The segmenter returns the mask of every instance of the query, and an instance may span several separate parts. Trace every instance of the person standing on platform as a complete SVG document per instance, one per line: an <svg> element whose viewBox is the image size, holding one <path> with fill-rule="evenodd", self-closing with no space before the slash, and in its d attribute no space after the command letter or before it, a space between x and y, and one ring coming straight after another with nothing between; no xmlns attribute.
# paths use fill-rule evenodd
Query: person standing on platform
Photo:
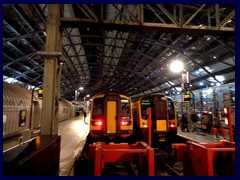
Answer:
<svg viewBox="0 0 240 180"><path fill-rule="evenodd" d="M85 109L83 113L84 115L84 123L87 124L88 124L86 121L87 114Z"/></svg>
<svg viewBox="0 0 240 180"><path fill-rule="evenodd" d="M186 128L188 133L189 131L188 124L187 113L186 111L183 115L182 113L181 122L181 129L183 132Z"/></svg>
<svg viewBox="0 0 240 180"><path fill-rule="evenodd" d="M214 131L213 129L214 137L214 139L219 139L221 138L217 135L221 135L224 136L222 133L222 125L219 117L217 116L215 116L214 119L214 129L213 127Z"/></svg>
<svg viewBox="0 0 240 180"><path fill-rule="evenodd" d="M75 110L75 118L78 118L80 116L80 112L78 108Z"/></svg>
<svg viewBox="0 0 240 180"><path fill-rule="evenodd" d="M202 116L202 121L205 126L206 124L206 133L211 133L211 127L209 115L208 113L203 113Z"/></svg>
<svg viewBox="0 0 240 180"><path fill-rule="evenodd" d="M193 124L192 128L192 132L195 132L196 130L196 125L198 118L196 112L193 112L192 116L191 117Z"/></svg>

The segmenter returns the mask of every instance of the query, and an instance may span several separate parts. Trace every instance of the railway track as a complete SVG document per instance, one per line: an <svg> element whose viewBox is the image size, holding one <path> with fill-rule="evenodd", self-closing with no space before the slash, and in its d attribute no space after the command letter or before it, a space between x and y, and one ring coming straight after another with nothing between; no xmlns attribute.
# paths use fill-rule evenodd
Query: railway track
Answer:
<svg viewBox="0 0 240 180"><path fill-rule="evenodd" d="M158 149L158 150L155 151L155 175L158 176L183 176L183 162L181 161L175 161L175 160L172 154L170 154L167 152Z"/></svg>

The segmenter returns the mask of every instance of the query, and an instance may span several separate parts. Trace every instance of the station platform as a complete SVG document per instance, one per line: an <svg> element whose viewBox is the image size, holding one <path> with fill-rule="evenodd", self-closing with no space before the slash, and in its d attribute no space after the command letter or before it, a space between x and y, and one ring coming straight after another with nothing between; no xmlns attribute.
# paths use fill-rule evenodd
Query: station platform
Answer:
<svg viewBox="0 0 240 180"><path fill-rule="evenodd" d="M59 176L73 176L74 162L78 154L82 149L85 143L86 138L89 132L89 124L85 124L84 122L83 115L79 116L81 117L70 119L71 120L61 121L59 124L59 129L58 131L61 136L60 158L59 171ZM9 139L3 141L3 152L8 150L15 146L19 146L19 136L16 136L16 137ZM86 118L86 122L89 122L89 114Z"/></svg>
<svg viewBox="0 0 240 180"><path fill-rule="evenodd" d="M178 129L178 133L177 134L182 137L185 138L187 138L193 141L198 142L203 142L210 143L219 142L221 140L229 140L229 136L228 135L223 137L224 136L219 136L219 138L217 139L215 139L213 134L212 133L196 132L197 131L193 132L190 129L190 132L182 131L181 132L181 128L179 125Z"/></svg>
<svg viewBox="0 0 240 180"><path fill-rule="evenodd" d="M83 115L80 116L80 117L60 122L59 125L59 133L61 136L61 146L60 155L59 176L73 176L74 174L74 164L75 160L85 144L86 138L89 132L89 124L85 124L83 119ZM178 128L178 135L189 139L196 142L204 142L208 143L219 142L219 141L224 138L218 139L214 139L214 135L200 132L199 133L193 132L182 132L179 126ZM5 141L3 143L3 151L16 145L18 145L19 141L17 137L11 140ZM89 114L86 119L86 122L89 122ZM227 139L230 137L224 137Z"/></svg>

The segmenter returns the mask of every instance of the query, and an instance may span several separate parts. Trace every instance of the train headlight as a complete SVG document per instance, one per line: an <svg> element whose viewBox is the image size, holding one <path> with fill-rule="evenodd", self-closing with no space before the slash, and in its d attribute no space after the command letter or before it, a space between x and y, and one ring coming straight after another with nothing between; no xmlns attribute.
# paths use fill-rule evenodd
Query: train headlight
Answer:
<svg viewBox="0 0 240 180"><path fill-rule="evenodd" d="M169 122L169 127L175 127L175 122L171 122L170 124Z"/></svg>
<svg viewBox="0 0 240 180"><path fill-rule="evenodd" d="M91 125L96 126L102 126L103 125L103 121L101 120L92 120L91 123Z"/></svg>
<svg viewBox="0 0 240 180"><path fill-rule="evenodd" d="M147 128L148 126L148 124L144 122L142 122L142 124L143 128Z"/></svg>
<svg viewBox="0 0 240 180"><path fill-rule="evenodd" d="M127 126L131 125L131 121L121 120L121 126Z"/></svg>

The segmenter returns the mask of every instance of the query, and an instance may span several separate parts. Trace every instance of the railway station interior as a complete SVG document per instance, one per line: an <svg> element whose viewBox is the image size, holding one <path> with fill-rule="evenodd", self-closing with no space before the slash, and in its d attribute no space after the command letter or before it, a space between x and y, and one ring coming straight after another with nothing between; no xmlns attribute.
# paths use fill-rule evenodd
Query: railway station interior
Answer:
<svg viewBox="0 0 240 180"><path fill-rule="evenodd" d="M3 148L3 176L87 176L163 176L235 176L240 174L234 165L238 158L235 154L235 144L238 140L235 131L235 114L237 110L235 106L235 42L236 34L235 27L237 4L3 4ZM102 113L98 115L94 110L101 107ZM127 173L121 171L123 166ZM171 170L169 163L174 166ZM163 167L168 169L163 171Z"/></svg>

